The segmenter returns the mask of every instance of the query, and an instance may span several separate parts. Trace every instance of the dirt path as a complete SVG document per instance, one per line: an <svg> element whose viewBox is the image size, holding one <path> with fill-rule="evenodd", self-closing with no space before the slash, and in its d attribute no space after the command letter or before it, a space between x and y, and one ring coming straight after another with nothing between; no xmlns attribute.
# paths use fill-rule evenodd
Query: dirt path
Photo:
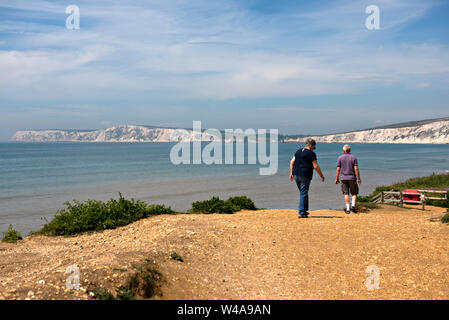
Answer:
<svg viewBox="0 0 449 320"><path fill-rule="evenodd" d="M443 214L443 209L428 207L425 212L386 206L368 214L346 215L342 212L327 210L314 211L309 219L298 219L295 210L273 210L245 211L230 215L168 215L152 217L118 229L68 238L35 236L29 237L16 244L0 244L0 299L90 299L86 291L102 285L114 293L114 288L124 283L131 269L130 265L146 258L155 263L164 276L162 284L163 299L449 299L449 226L429 220ZM71 291L65 288L66 268L75 264L80 268L81 290ZM380 269L380 289L368 290L365 283L368 276L365 269L372 264ZM168 256L174 250L183 257L184 262L175 261Z"/></svg>

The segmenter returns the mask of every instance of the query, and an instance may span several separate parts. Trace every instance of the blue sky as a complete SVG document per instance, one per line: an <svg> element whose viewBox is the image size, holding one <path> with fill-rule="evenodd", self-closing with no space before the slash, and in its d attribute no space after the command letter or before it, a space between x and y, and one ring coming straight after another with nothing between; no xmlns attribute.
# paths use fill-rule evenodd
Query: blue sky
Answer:
<svg viewBox="0 0 449 320"><path fill-rule="evenodd" d="M279 128L281 133L317 134L351 130L404 121L449 116L449 1L381 0L359 1L251 1L174 0L160 1L48 1L0 0L0 140L7 141L15 131L23 129L64 128L95 129L120 124L141 124L165 126L192 127L192 120L201 120L206 128ZM72 3L80 8L80 30L67 30L65 8ZM380 30L368 30L365 26L367 5L377 5L380 9Z"/></svg>

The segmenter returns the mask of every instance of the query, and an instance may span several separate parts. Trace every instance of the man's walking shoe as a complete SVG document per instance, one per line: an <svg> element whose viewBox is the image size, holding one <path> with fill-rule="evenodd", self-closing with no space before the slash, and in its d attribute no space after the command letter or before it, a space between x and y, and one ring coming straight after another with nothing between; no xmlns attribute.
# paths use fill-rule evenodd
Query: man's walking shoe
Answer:
<svg viewBox="0 0 449 320"><path fill-rule="evenodd" d="M358 212L356 208L357 207L351 207L352 212L354 213L358 213Z"/></svg>
<svg viewBox="0 0 449 320"><path fill-rule="evenodd" d="M305 214L301 214L303 215L299 214L298 217L298 218L302 219L300 218L307 218L309 217Z"/></svg>
<svg viewBox="0 0 449 320"><path fill-rule="evenodd" d="M350 214L350 210L344 209L344 211L346 214Z"/></svg>

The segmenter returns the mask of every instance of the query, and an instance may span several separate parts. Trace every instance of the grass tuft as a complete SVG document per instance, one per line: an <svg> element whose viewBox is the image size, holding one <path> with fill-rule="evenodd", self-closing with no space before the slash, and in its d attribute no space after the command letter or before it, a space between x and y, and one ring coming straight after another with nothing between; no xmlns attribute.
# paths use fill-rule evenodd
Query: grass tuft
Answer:
<svg viewBox="0 0 449 320"><path fill-rule="evenodd" d="M22 238L19 232L13 229L13 226L10 224L7 232L3 232L3 237L2 242L11 243L15 243L19 240L22 240Z"/></svg>
<svg viewBox="0 0 449 320"><path fill-rule="evenodd" d="M117 296L118 299L123 300L134 300L135 298L133 292L128 288L124 286L121 286L116 288Z"/></svg>
<svg viewBox="0 0 449 320"><path fill-rule="evenodd" d="M145 264L139 265L134 265L134 268L137 270L134 274L130 275L126 284L124 287L131 292L133 296L136 296L145 298L149 298L153 297L156 292L157 288L156 282L161 279L162 275L156 268L147 261Z"/></svg>
<svg viewBox="0 0 449 320"><path fill-rule="evenodd" d="M170 256L172 259L177 261L184 262L183 258L177 253L176 252L172 252Z"/></svg>
<svg viewBox="0 0 449 320"><path fill-rule="evenodd" d="M375 209L379 208L379 205L375 203L371 202L362 202L360 203L359 203L357 207L358 207L358 212L363 213L367 213L372 210Z"/></svg>
<svg viewBox="0 0 449 320"><path fill-rule="evenodd" d="M449 223L449 211L441 218L441 222L444 223Z"/></svg>
<svg viewBox="0 0 449 320"><path fill-rule="evenodd" d="M93 290L94 296L95 299L102 300L116 300L112 293L111 293L105 288L95 288L97 289Z"/></svg>

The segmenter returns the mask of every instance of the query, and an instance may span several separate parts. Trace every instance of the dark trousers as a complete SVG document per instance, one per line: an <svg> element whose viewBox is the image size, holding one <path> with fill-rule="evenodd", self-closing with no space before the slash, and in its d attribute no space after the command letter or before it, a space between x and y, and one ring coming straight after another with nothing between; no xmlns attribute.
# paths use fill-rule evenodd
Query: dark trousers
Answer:
<svg viewBox="0 0 449 320"><path fill-rule="evenodd" d="M309 204L308 193L310 185L311 179L305 177L295 176L295 181L298 187L300 193L299 198L298 214L302 215L306 213L307 212L309 208Z"/></svg>

